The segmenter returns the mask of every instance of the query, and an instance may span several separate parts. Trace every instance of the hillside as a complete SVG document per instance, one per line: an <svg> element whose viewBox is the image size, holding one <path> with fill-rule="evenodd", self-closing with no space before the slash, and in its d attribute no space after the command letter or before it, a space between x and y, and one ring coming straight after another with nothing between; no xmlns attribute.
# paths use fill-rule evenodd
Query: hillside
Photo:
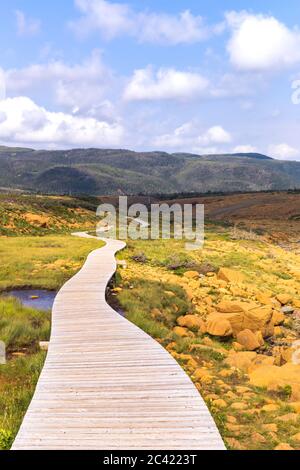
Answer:
<svg viewBox="0 0 300 470"><path fill-rule="evenodd" d="M35 192L76 195L88 194L92 195L121 193L130 194L177 193L189 191L194 192L223 191L221 192L295 189L300 187L300 162L279 161L260 154L206 155L202 156L184 153L170 154L163 152L135 152L127 150L79 149L64 151L48 151L17 148L0 147L0 187L5 188L27 190Z"/></svg>

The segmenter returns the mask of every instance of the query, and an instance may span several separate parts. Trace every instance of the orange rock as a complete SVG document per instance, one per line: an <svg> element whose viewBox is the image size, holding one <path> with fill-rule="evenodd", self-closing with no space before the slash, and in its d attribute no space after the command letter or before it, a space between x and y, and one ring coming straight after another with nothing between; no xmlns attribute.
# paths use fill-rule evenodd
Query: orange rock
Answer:
<svg viewBox="0 0 300 470"><path fill-rule="evenodd" d="M271 390L276 389L287 386L287 385L291 386L292 392L292 399L296 400L300 400L300 365L296 365L288 363L280 367L272 365L267 366L263 366L256 369L249 374L250 383L255 386L262 387L266 387Z"/></svg>
<svg viewBox="0 0 300 470"><path fill-rule="evenodd" d="M243 307L242 302L236 301L229 301L223 300L217 304L216 307L217 310L222 313L229 313L244 312L245 309Z"/></svg>
<svg viewBox="0 0 300 470"><path fill-rule="evenodd" d="M173 330L174 334L180 337L189 337L191 333L192 332L189 332L186 328L180 327L174 327Z"/></svg>
<svg viewBox="0 0 300 470"><path fill-rule="evenodd" d="M282 443L278 445L277 445L274 450L279 451L288 451L295 450L287 443Z"/></svg>
<svg viewBox="0 0 300 470"><path fill-rule="evenodd" d="M245 349L249 351L253 351L259 348L261 345L256 336L251 330L245 330L242 331L237 334L237 339L238 343L242 345Z"/></svg>
<svg viewBox="0 0 300 470"><path fill-rule="evenodd" d="M292 297L290 295L286 294L278 294L276 297L277 300L283 305L285 305L292 301Z"/></svg>
<svg viewBox="0 0 300 470"><path fill-rule="evenodd" d="M268 405L264 405L261 409L261 411L268 412L268 413L270 412L274 412L278 411L280 407L278 406L280 405L272 404L266 404ZM274 426L278 427L277 426L276 423Z"/></svg>
<svg viewBox="0 0 300 470"><path fill-rule="evenodd" d="M278 427L276 423L268 423L270 424L265 424L262 426L265 431L271 432L275 433L278 432Z"/></svg>
<svg viewBox="0 0 300 470"><path fill-rule="evenodd" d="M283 313L278 311L274 311L272 316L272 320L271 320L274 326L276 326L280 325L284 322L285 318L285 315Z"/></svg>
<svg viewBox="0 0 300 470"><path fill-rule="evenodd" d="M185 272L183 276L189 279L198 279L199 277L199 272L195 271L189 271Z"/></svg>
<svg viewBox="0 0 300 470"><path fill-rule="evenodd" d="M267 306L268 307L259 307L253 308L249 310L244 313L244 329L249 329L253 331L257 331L258 330L262 331L268 324L271 320L272 316L272 308Z"/></svg>
<svg viewBox="0 0 300 470"><path fill-rule="evenodd" d="M215 317L207 320L207 331L210 335L214 336L227 337L232 335L233 331L230 322L221 318L217 318Z"/></svg>
<svg viewBox="0 0 300 470"><path fill-rule="evenodd" d="M214 400L212 404L217 408L222 409L227 408L228 405L227 404L225 401L226 400L220 399L216 399L218 400Z"/></svg>
<svg viewBox="0 0 300 470"><path fill-rule="evenodd" d="M246 403L242 402L236 402L231 405L231 408L235 410L245 410L249 407L248 406Z"/></svg>
<svg viewBox="0 0 300 470"><path fill-rule="evenodd" d="M292 437L293 440L300 443L300 433L298 433L294 435Z"/></svg>
<svg viewBox="0 0 300 470"><path fill-rule="evenodd" d="M252 362L257 356L258 355L254 352L248 352L244 351L246 352L235 352L229 355L224 361L224 363L232 367L234 367L241 370L247 373L252 364Z"/></svg>
<svg viewBox="0 0 300 470"><path fill-rule="evenodd" d="M243 351L244 349L244 347L240 344L237 342L233 342L232 345L233 349L237 352L239 351Z"/></svg>
<svg viewBox="0 0 300 470"><path fill-rule="evenodd" d="M237 423L237 419L233 416L229 415L226 417L226 421L231 424L235 424Z"/></svg>
<svg viewBox="0 0 300 470"><path fill-rule="evenodd" d="M218 278L227 282L237 283L241 283L245 281L246 279L245 275L239 271L234 270L227 268L220 268L219 272L218 273Z"/></svg>
<svg viewBox="0 0 300 470"><path fill-rule="evenodd" d="M182 316L177 319L177 322L180 327L185 327L191 329L195 329L201 332L201 333L205 333L206 331L206 327L204 322L199 316L195 315L184 315L186 316Z"/></svg>

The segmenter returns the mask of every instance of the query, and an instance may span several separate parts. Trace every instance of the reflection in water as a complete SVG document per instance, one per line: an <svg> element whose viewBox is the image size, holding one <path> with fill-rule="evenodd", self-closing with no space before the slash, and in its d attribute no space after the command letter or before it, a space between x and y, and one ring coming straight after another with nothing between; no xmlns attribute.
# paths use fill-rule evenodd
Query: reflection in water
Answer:
<svg viewBox="0 0 300 470"><path fill-rule="evenodd" d="M14 297L18 299L25 307L29 307L34 308L40 310L51 310L56 296L56 292L52 291L44 290L37 290L15 289L17 290L12 290L4 293L3 296L10 297Z"/></svg>

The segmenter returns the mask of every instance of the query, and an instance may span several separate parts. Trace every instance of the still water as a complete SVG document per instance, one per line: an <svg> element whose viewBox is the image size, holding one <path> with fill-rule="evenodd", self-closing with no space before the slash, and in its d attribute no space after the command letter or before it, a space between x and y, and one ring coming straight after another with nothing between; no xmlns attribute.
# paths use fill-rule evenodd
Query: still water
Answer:
<svg viewBox="0 0 300 470"><path fill-rule="evenodd" d="M12 290L4 293L3 296L15 297L26 307L35 308L39 310L51 310L56 296L56 292L52 291L44 290L37 290L15 289L17 290Z"/></svg>

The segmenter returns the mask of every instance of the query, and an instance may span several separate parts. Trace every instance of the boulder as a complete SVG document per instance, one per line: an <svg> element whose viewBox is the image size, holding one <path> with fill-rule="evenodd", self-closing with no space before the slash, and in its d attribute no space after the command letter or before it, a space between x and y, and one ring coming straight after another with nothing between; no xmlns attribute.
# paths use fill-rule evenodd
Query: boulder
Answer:
<svg viewBox="0 0 300 470"><path fill-rule="evenodd" d="M246 403L242 402L236 402L231 405L231 408L235 410L245 410L249 407L248 406Z"/></svg>
<svg viewBox="0 0 300 470"><path fill-rule="evenodd" d="M216 307L217 310L222 313L227 313L244 312L245 310L245 308L242 302L237 301L233 301L223 300L217 304Z"/></svg>
<svg viewBox="0 0 300 470"><path fill-rule="evenodd" d="M180 327L185 327L189 329L194 329L200 331L201 333L205 333L206 331L206 327L204 322L199 316L195 315L184 315L186 316L182 316L177 319L177 322Z"/></svg>
<svg viewBox="0 0 300 470"><path fill-rule="evenodd" d="M256 297L257 301L264 305L272 305L272 293L270 292L264 293L266 292L261 292L256 295Z"/></svg>
<svg viewBox="0 0 300 470"><path fill-rule="evenodd" d="M274 433L278 432L278 425L275 423L267 423L269 424L264 424L262 427L265 431Z"/></svg>
<svg viewBox="0 0 300 470"><path fill-rule="evenodd" d="M267 307L259 307L253 308L249 310L244 313L244 329L249 329L253 331L258 331L258 330L262 331L266 329L271 320L273 312L271 307L265 306Z"/></svg>
<svg viewBox="0 0 300 470"><path fill-rule="evenodd" d="M234 424L238 423L237 422L237 419L233 416L229 415L227 415L226 419L227 423Z"/></svg>
<svg viewBox="0 0 300 470"><path fill-rule="evenodd" d="M245 349L249 351L253 351L261 347L261 344L258 339L256 335L250 330L247 329L242 331L237 334L237 342L242 345Z"/></svg>
<svg viewBox="0 0 300 470"><path fill-rule="evenodd" d="M296 401L300 399L300 365L290 364L292 363L287 363L280 367L273 365L266 365L258 368L252 371L249 375L250 383L255 386L262 387L266 387L270 390L275 390L286 386L290 386L292 390L292 399ZM236 353L239 354L244 354L242 353ZM226 361L229 359L227 357Z"/></svg>
<svg viewBox="0 0 300 470"><path fill-rule="evenodd" d="M279 326L275 326L274 329L274 336L276 337L280 337L284 335L284 333L281 327Z"/></svg>
<svg viewBox="0 0 300 470"><path fill-rule="evenodd" d="M199 279L200 275L199 276L199 272L195 271L188 271L186 272L185 272L183 276L188 279Z"/></svg>
<svg viewBox="0 0 300 470"><path fill-rule="evenodd" d="M300 432L292 436L292 439L298 443L300 443Z"/></svg>
<svg viewBox="0 0 300 470"><path fill-rule="evenodd" d="M245 351L246 352L234 352L229 355L225 360L224 363L230 366L230 367L234 367L243 371L247 373L252 364L252 361L257 357L257 353Z"/></svg>
<svg viewBox="0 0 300 470"><path fill-rule="evenodd" d="M277 445L274 450L279 451L290 451L295 450L287 443L281 443Z"/></svg>
<svg viewBox="0 0 300 470"><path fill-rule="evenodd" d="M212 404L217 408L222 409L227 408L227 404L225 400L221 399L217 399L215 400L214 400Z"/></svg>
<svg viewBox="0 0 300 470"><path fill-rule="evenodd" d="M239 271L234 270L227 268L220 268L220 269L217 276L219 280L223 280L227 282L234 283L241 283L245 281L246 279L245 275Z"/></svg>
<svg viewBox="0 0 300 470"><path fill-rule="evenodd" d="M232 330L235 335L240 331L244 329L243 326L244 317L242 312L230 313L219 313L215 312L210 314L207 318L207 322L214 320L218 321L225 320L229 322L231 326Z"/></svg>
<svg viewBox="0 0 300 470"><path fill-rule="evenodd" d="M280 405L272 404L266 404L268 405L264 405L261 409L261 411L269 413L273 413L278 411L280 407L278 406ZM278 427L277 426L276 423L274 426ZM275 432L277 431L273 431L271 432Z"/></svg>
<svg viewBox="0 0 300 470"><path fill-rule="evenodd" d="M285 318L284 314L283 313L278 311L274 311L272 315L272 322L274 326L276 326L280 325L284 322Z"/></svg>
<svg viewBox="0 0 300 470"><path fill-rule="evenodd" d="M173 328L173 330L174 334L180 337L189 337L191 332L189 332L186 328L180 327L177 327Z"/></svg>
<svg viewBox="0 0 300 470"><path fill-rule="evenodd" d="M221 317L213 316L213 318L209 318L207 321L207 325L206 325L208 333L213 336L228 337L232 335L233 331L231 325L229 321Z"/></svg>
<svg viewBox="0 0 300 470"><path fill-rule="evenodd" d="M292 297L288 294L278 294L276 297L276 299L282 304L280 305L285 305L291 302L292 301Z"/></svg>
<svg viewBox="0 0 300 470"><path fill-rule="evenodd" d="M268 356L260 354L258 354L254 360L252 362L251 366L249 367L249 371L252 371L260 367L267 365L274 365L275 363L275 358L272 356Z"/></svg>
<svg viewBox="0 0 300 470"><path fill-rule="evenodd" d="M237 352L239 351L243 351L244 349L244 347L240 344L237 342L233 342L232 345L233 349Z"/></svg>

